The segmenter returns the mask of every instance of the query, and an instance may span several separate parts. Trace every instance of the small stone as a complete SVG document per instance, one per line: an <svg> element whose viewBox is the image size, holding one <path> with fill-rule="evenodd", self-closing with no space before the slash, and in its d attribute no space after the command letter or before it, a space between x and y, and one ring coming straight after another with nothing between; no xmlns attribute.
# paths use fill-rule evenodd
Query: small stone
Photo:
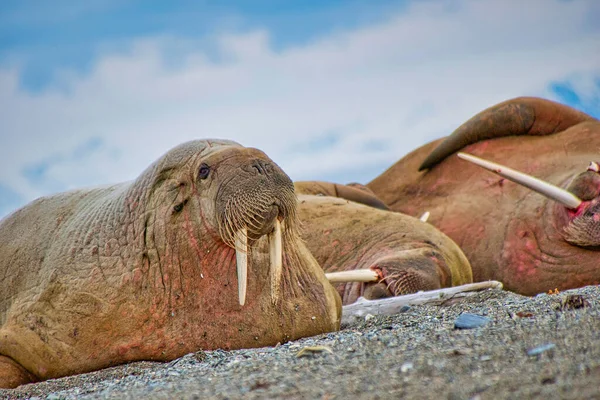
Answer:
<svg viewBox="0 0 600 400"><path fill-rule="evenodd" d="M466 313L462 313L455 321L454 325L455 329L473 329L485 325L491 321L489 318L474 314Z"/></svg>
<svg viewBox="0 0 600 400"><path fill-rule="evenodd" d="M527 353L528 356L534 356L539 355L543 353L556 347L557 346L553 343L548 343L528 350Z"/></svg>
<svg viewBox="0 0 600 400"><path fill-rule="evenodd" d="M375 316L371 314L367 314L365 317L365 321L369 321L375 318Z"/></svg>
<svg viewBox="0 0 600 400"><path fill-rule="evenodd" d="M402 364L400 368L400 370L402 373L406 373L407 372L413 368L413 363L411 362L407 362L403 364Z"/></svg>
<svg viewBox="0 0 600 400"><path fill-rule="evenodd" d="M488 355L483 355L480 357L480 361L488 361L492 359L492 357Z"/></svg>

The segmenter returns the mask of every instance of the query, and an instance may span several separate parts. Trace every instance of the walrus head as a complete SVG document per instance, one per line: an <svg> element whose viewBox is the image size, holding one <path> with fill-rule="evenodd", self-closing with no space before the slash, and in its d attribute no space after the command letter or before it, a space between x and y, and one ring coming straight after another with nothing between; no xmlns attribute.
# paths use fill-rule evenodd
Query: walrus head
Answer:
<svg viewBox="0 0 600 400"><path fill-rule="evenodd" d="M272 297L277 298L282 274L283 242L292 243L298 240L297 200L291 179L271 160L260 150L243 147L236 143L228 141L197 141L183 144L173 149L151 169L154 180L152 185L151 208L169 204L169 218L172 228L188 231L193 226L206 228L212 235L236 251L238 290L240 305L245 305L249 246L253 246L264 236L268 236L270 261L269 265L259 266L270 270ZM205 236L196 232L195 237ZM189 224L195 220L198 224Z"/></svg>
<svg viewBox="0 0 600 400"><path fill-rule="evenodd" d="M586 171L579 173L569 180L566 188L562 188L519 171L464 153L458 153L459 157L480 166L523 186L535 191L556 202L551 212L556 226L561 226L564 240L573 245L584 247L600 247L600 167L597 162L591 161Z"/></svg>

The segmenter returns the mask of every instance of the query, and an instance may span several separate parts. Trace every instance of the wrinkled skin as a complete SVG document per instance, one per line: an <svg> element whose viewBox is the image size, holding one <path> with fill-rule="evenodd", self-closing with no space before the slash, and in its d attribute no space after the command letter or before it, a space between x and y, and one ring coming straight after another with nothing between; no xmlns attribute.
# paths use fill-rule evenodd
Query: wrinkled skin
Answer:
<svg viewBox="0 0 600 400"><path fill-rule="evenodd" d="M302 222L302 236L310 250L326 272L347 271L357 269L373 269L380 277L380 281L371 283L338 283L334 285L341 296L344 304L352 303L360 296L371 299L414 293L420 290L432 290L472 282L471 268L467 259L455 243L431 225L409 216L370 207L380 201L372 194L358 198L363 204L342 197L335 198L332 191L316 191L317 187L330 188L337 187L337 193L348 194L353 200L357 199L351 187L341 188L345 185L304 182L295 182L296 190L299 194L299 215ZM317 195L304 195L307 190Z"/></svg>
<svg viewBox="0 0 600 400"><path fill-rule="evenodd" d="M0 221L0 387L13 387L23 383L85 372L136 360L170 360L200 349L260 347L339 329L341 300L299 237L296 229L297 203L292 183L285 173L262 152L227 141L194 141L176 147L152 165L134 181L103 188L74 191L39 199ZM253 224L248 259L248 292L244 307L238 301L235 251L227 242L225 224L236 225ZM269 252L266 234L273 229L275 218L281 218L285 227L283 238L284 266L279 299L271 299L269 275ZM254 222L225 220L225 215L237 215L230 207L235 207Z"/></svg>
<svg viewBox="0 0 600 400"><path fill-rule="evenodd" d="M494 106L473 117L447 138L430 143L410 153L371 182L367 186L393 210L417 216L428 210L431 214L429 221L457 243L471 261L474 281L493 279L502 281L506 289L530 296L556 289L562 290L600 283L600 197L600 177L598 173L586 170L589 163L600 159L600 122L585 114L564 105L537 98L517 98ZM459 158L454 153L459 150L519 170L569 190L584 201L578 209L571 210L564 206Z"/></svg>

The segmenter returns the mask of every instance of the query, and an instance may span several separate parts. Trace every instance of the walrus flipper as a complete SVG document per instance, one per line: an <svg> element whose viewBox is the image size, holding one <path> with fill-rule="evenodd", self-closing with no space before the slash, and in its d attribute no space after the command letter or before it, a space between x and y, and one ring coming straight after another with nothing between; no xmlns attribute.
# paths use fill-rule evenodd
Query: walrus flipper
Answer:
<svg viewBox="0 0 600 400"><path fill-rule="evenodd" d="M485 140L508 136L527 135L549 135L566 129L581 122L590 121L596 121L596 119L580 111L565 105L545 99L532 97L519 97L495 105L477 114L459 127L428 155L419 168L419 171L432 168L450 155L468 145Z"/></svg>

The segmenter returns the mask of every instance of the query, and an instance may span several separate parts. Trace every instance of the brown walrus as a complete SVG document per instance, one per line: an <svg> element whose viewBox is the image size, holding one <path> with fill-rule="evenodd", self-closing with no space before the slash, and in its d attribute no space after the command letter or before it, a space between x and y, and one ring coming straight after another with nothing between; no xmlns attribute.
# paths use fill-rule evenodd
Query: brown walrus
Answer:
<svg viewBox="0 0 600 400"><path fill-rule="evenodd" d="M262 152L230 141L205 140L189 142L172 149L131 182L102 188L79 190L38 199L0 221L0 387L7 388L34 381L80 373L135 360L170 360L200 349L258 347L339 329L341 298L326 279L322 270L299 237L297 231L297 202L293 184L287 175ZM248 276L247 297L245 293L245 264Z"/></svg>
<svg viewBox="0 0 600 400"><path fill-rule="evenodd" d="M381 199L393 210L413 215L429 211L431 215L430 222L453 239L463 250L471 262L475 281L492 279L502 281L506 289L529 295L556 289L562 290L600 283L600 252L600 177L597 164L588 165L600 157L600 121L565 105L538 98L516 98L491 107L474 116L445 139L430 143L407 155L367 185ZM462 160L453 153L458 150L502 164L567 189L561 196L576 198L559 203ZM492 168L502 173L503 166Z"/></svg>
<svg viewBox="0 0 600 400"><path fill-rule="evenodd" d="M343 304L353 303L360 296L371 299L408 294L423 290L433 290L472 282L471 266L458 246L449 238L431 225L420 220L403 214L372 208L382 203L373 195L349 186L324 182L301 181L294 183L299 200L299 216L303 226L302 236L308 247L324 270L329 273L334 272L370 269L376 272L380 280L376 282L354 282L338 283L334 285L342 297ZM302 193L310 193L318 195L307 195Z"/></svg>

